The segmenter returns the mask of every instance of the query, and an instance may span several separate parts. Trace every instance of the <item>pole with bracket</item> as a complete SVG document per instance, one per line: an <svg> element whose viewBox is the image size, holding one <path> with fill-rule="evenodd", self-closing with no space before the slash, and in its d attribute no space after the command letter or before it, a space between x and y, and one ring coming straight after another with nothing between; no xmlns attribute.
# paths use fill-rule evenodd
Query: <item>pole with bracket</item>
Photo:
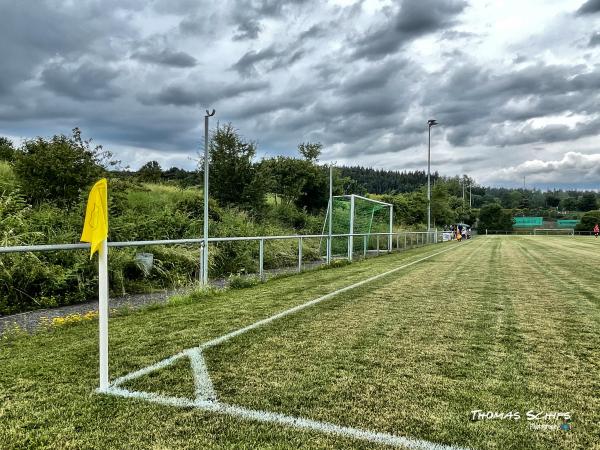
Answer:
<svg viewBox="0 0 600 450"><path fill-rule="evenodd" d="M204 246L202 256L203 256L202 273L201 284L205 286L208 284L208 248L209 218L209 209L208 205L209 199L209 140L208 136L209 132L209 118L215 115L215 110L213 109L211 113L206 109L205 122L205 142L204 165L204 186L203 199L204 203L203 226L203 234Z"/></svg>

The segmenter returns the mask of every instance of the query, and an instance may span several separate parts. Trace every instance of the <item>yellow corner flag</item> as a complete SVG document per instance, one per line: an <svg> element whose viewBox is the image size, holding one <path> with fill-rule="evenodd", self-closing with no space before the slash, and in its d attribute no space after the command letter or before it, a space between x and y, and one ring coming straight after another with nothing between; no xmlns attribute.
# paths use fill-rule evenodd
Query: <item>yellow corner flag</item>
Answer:
<svg viewBox="0 0 600 450"><path fill-rule="evenodd" d="M92 188L90 192L87 205L84 225L81 238L81 242L89 242L91 246L90 260L95 252L99 250L101 243L108 237L108 218L107 195L107 181L104 177L96 183Z"/></svg>

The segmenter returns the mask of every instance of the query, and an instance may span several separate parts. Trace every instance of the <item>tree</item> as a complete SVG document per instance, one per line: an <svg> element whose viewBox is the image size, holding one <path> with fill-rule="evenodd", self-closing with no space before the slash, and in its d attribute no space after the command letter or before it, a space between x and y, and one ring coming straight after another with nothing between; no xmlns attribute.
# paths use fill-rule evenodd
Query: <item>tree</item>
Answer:
<svg viewBox="0 0 600 450"><path fill-rule="evenodd" d="M496 203L492 203L484 206L480 210L478 226L479 233L485 233L485 230L492 230L511 231L513 226L512 215L504 210L500 204Z"/></svg>
<svg viewBox="0 0 600 450"><path fill-rule="evenodd" d="M12 161L15 156L15 149L12 142L8 139L4 137L0 137L0 161Z"/></svg>
<svg viewBox="0 0 600 450"><path fill-rule="evenodd" d="M41 137L25 141L15 156L14 169L21 182L23 192L32 203L39 203L45 201L51 201L63 206L69 206L75 203L87 188L105 174L105 165L115 165L119 161L112 161L112 153L102 150L101 146L91 147L91 140L83 141L80 130L76 128L70 138L63 135L56 135L50 139L45 139Z"/></svg>
<svg viewBox="0 0 600 450"><path fill-rule="evenodd" d="M150 161L143 165L138 171L138 176L140 181L149 182L159 182L161 178L162 174L162 170L160 164L156 161Z"/></svg>
<svg viewBox="0 0 600 450"><path fill-rule="evenodd" d="M597 204L596 195L591 192L586 192L578 199L577 204L577 208L581 211L589 211L593 210L597 208Z"/></svg>
<svg viewBox="0 0 600 450"><path fill-rule="evenodd" d="M438 182L432 187L431 196L431 210L432 226L442 226L449 225L455 222L457 218L457 213L450 207L450 197L447 186L443 182ZM462 200L461 202L461 211L462 209Z"/></svg>
<svg viewBox="0 0 600 450"><path fill-rule="evenodd" d="M316 211L327 207L329 182L327 169L318 165L312 160L279 156L279 157L266 159L261 162L261 171L269 181L269 189L287 205L294 204L300 208L305 208L311 211ZM335 180L339 180L336 175Z"/></svg>
<svg viewBox="0 0 600 450"><path fill-rule="evenodd" d="M320 155L323 147L321 143L312 143L308 142L306 143L300 143L298 146L298 151L307 161L314 162L318 161Z"/></svg>
<svg viewBox="0 0 600 450"><path fill-rule="evenodd" d="M211 195L224 206L238 206L245 209L261 210L265 204L265 196L268 186L268 181L253 163L257 144L244 140L230 123L224 126L218 126L211 138L209 145Z"/></svg>
<svg viewBox="0 0 600 450"><path fill-rule="evenodd" d="M596 210L594 211L590 211L585 213L582 217L580 223L576 225L575 230L578 231L592 231L595 224L600 224L600 211Z"/></svg>
<svg viewBox="0 0 600 450"><path fill-rule="evenodd" d="M573 197L567 197L563 199L562 198L561 203L562 209L565 211L575 211L577 208L577 199Z"/></svg>
<svg viewBox="0 0 600 450"><path fill-rule="evenodd" d="M547 193L546 196L545 201L547 206L550 207L555 208L559 206L561 200L558 196L551 193Z"/></svg>

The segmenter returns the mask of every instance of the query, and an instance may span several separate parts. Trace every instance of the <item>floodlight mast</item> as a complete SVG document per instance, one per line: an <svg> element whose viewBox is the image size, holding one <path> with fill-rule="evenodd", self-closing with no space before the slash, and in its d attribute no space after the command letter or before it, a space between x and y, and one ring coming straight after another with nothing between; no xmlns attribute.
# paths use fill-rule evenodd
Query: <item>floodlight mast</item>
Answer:
<svg viewBox="0 0 600 450"><path fill-rule="evenodd" d="M333 164L330 164L329 169L329 204L328 227L327 254L327 264L331 263L332 256L331 251L332 253L332 225L333 203Z"/></svg>
<svg viewBox="0 0 600 450"><path fill-rule="evenodd" d="M438 125L437 121L434 119L429 119L428 122L428 152L427 175L427 202L428 206L427 215L427 231L430 232L431 230L431 194L430 171L430 164L431 142L431 127Z"/></svg>
<svg viewBox="0 0 600 450"><path fill-rule="evenodd" d="M208 285L208 251L209 211L208 207L209 191L209 141L208 137L209 131L209 118L215 115L215 111L213 108L211 113L206 109L205 122L205 143L204 166L204 185L203 200L204 204L203 227L203 243L202 260L201 283L203 285Z"/></svg>

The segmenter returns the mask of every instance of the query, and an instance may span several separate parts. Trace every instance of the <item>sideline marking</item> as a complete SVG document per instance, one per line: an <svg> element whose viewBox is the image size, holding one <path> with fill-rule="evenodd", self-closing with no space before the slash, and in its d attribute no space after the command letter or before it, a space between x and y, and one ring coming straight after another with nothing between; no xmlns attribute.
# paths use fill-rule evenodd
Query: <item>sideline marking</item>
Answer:
<svg viewBox="0 0 600 450"><path fill-rule="evenodd" d="M353 284L266 318L195 347L190 348L154 364L125 375L113 381L105 391L96 390L100 393L143 400L168 406L193 408L263 422L277 423L295 428L315 431L377 443L412 449L431 450L465 450L467 448L434 443L429 441L350 427L272 412L248 409L244 407L222 403L217 398L202 352L206 349L217 346L235 337L331 298L441 254L465 246L462 243L459 247L453 246ZM167 367L184 357L189 357L194 378L196 399L166 396L150 392L132 391L119 386L126 382Z"/></svg>

